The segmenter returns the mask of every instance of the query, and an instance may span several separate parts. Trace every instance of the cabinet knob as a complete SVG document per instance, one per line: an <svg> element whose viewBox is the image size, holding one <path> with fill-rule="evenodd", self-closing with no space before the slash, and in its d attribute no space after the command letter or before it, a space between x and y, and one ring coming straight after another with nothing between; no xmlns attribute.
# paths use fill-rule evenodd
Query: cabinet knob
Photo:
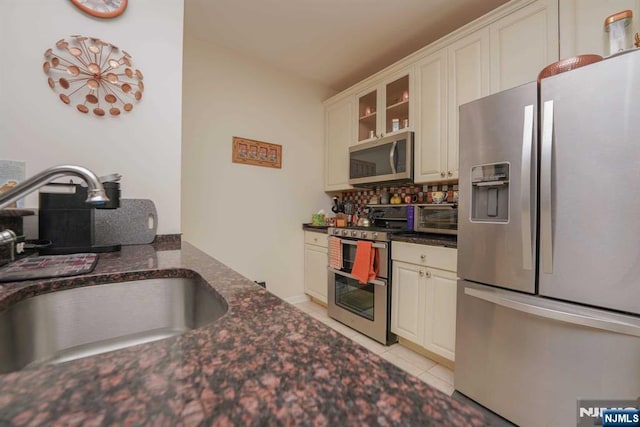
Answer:
<svg viewBox="0 0 640 427"><path fill-rule="evenodd" d="M314 242L317 242L319 240L316 238L314 238Z"/></svg>
<svg viewBox="0 0 640 427"><path fill-rule="evenodd" d="M420 277L424 277L425 276L425 272L423 270L419 270L419 275Z"/></svg>
<svg viewBox="0 0 640 427"><path fill-rule="evenodd" d="M440 173L441 177L445 177L445 172L442 172Z"/></svg>
<svg viewBox="0 0 640 427"><path fill-rule="evenodd" d="M420 257L421 261L425 261L426 257L426 256L425 254L421 254Z"/></svg>
<svg viewBox="0 0 640 427"><path fill-rule="evenodd" d="M379 136L379 138L383 138L384 137L384 133L381 133Z"/></svg>
<svg viewBox="0 0 640 427"><path fill-rule="evenodd" d="M447 172L448 176L452 176L453 175L451 171L449 171Z"/></svg>
<svg viewBox="0 0 640 427"><path fill-rule="evenodd" d="M426 277L429 278L431 278L431 272L429 271L426 272Z"/></svg>

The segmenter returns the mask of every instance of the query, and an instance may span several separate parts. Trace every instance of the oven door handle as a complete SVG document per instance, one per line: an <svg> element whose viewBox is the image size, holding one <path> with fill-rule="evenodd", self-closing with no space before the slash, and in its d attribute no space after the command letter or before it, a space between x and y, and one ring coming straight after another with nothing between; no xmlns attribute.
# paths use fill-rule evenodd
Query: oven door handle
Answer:
<svg viewBox="0 0 640 427"><path fill-rule="evenodd" d="M385 243L373 243L372 246L374 248L378 248L385 249L387 248L387 244ZM357 245L357 241L355 240L350 240L340 239L341 241L341 243L351 245Z"/></svg>
<svg viewBox="0 0 640 427"><path fill-rule="evenodd" d="M348 273L328 267L329 272L345 277L355 280L359 279ZM375 280L370 280L367 282L382 287L386 287L386 281L374 279Z"/></svg>

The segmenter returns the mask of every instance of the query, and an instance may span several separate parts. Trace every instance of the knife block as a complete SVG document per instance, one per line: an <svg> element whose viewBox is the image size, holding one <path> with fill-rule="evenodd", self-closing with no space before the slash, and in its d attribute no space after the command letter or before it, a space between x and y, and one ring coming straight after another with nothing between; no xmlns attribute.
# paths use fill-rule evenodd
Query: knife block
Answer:
<svg viewBox="0 0 640 427"><path fill-rule="evenodd" d="M87 252L111 252L120 250L121 244L95 245L94 212L97 207L86 202L88 192L86 187L76 184L50 184L49 188L58 190L54 192L46 192L42 189L39 195L39 239L51 241L51 245L39 250L40 254L67 254ZM119 207L120 191L117 183L106 183L105 189L111 201L100 208L111 209Z"/></svg>

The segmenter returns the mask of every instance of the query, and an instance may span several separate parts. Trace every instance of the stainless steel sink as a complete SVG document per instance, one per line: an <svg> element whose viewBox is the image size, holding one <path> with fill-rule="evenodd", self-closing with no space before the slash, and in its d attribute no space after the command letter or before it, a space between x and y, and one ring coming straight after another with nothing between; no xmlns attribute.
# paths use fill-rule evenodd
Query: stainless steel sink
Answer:
<svg viewBox="0 0 640 427"><path fill-rule="evenodd" d="M222 298L200 279L184 278L160 278L103 284L53 292L39 295L23 300L11 306L0 314L0 374L40 365L59 363L178 335L215 321L226 313L228 307Z"/></svg>

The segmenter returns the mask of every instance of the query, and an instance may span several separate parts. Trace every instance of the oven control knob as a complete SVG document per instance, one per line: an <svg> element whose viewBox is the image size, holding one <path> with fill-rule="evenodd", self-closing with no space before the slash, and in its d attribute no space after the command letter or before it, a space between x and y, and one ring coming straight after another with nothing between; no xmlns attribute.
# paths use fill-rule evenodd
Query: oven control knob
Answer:
<svg viewBox="0 0 640 427"><path fill-rule="evenodd" d="M372 235L372 238L375 239L378 237L378 233L376 232L375 231Z"/></svg>
<svg viewBox="0 0 640 427"><path fill-rule="evenodd" d="M340 234L340 230L336 230L338 229L334 230L333 229L333 234L336 235Z"/></svg>
<svg viewBox="0 0 640 427"><path fill-rule="evenodd" d="M343 236L347 236L348 232L347 230L343 230L342 233Z"/></svg>
<svg viewBox="0 0 640 427"><path fill-rule="evenodd" d="M366 238L367 236L367 234L364 230L362 233L361 231L361 236L362 238Z"/></svg>
<svg viewBox="0 0 640 427"><path fill-rule="evenodd" d="M351 234L352 237L356 237L357 235L357 231L352 231Z"/></svg>

